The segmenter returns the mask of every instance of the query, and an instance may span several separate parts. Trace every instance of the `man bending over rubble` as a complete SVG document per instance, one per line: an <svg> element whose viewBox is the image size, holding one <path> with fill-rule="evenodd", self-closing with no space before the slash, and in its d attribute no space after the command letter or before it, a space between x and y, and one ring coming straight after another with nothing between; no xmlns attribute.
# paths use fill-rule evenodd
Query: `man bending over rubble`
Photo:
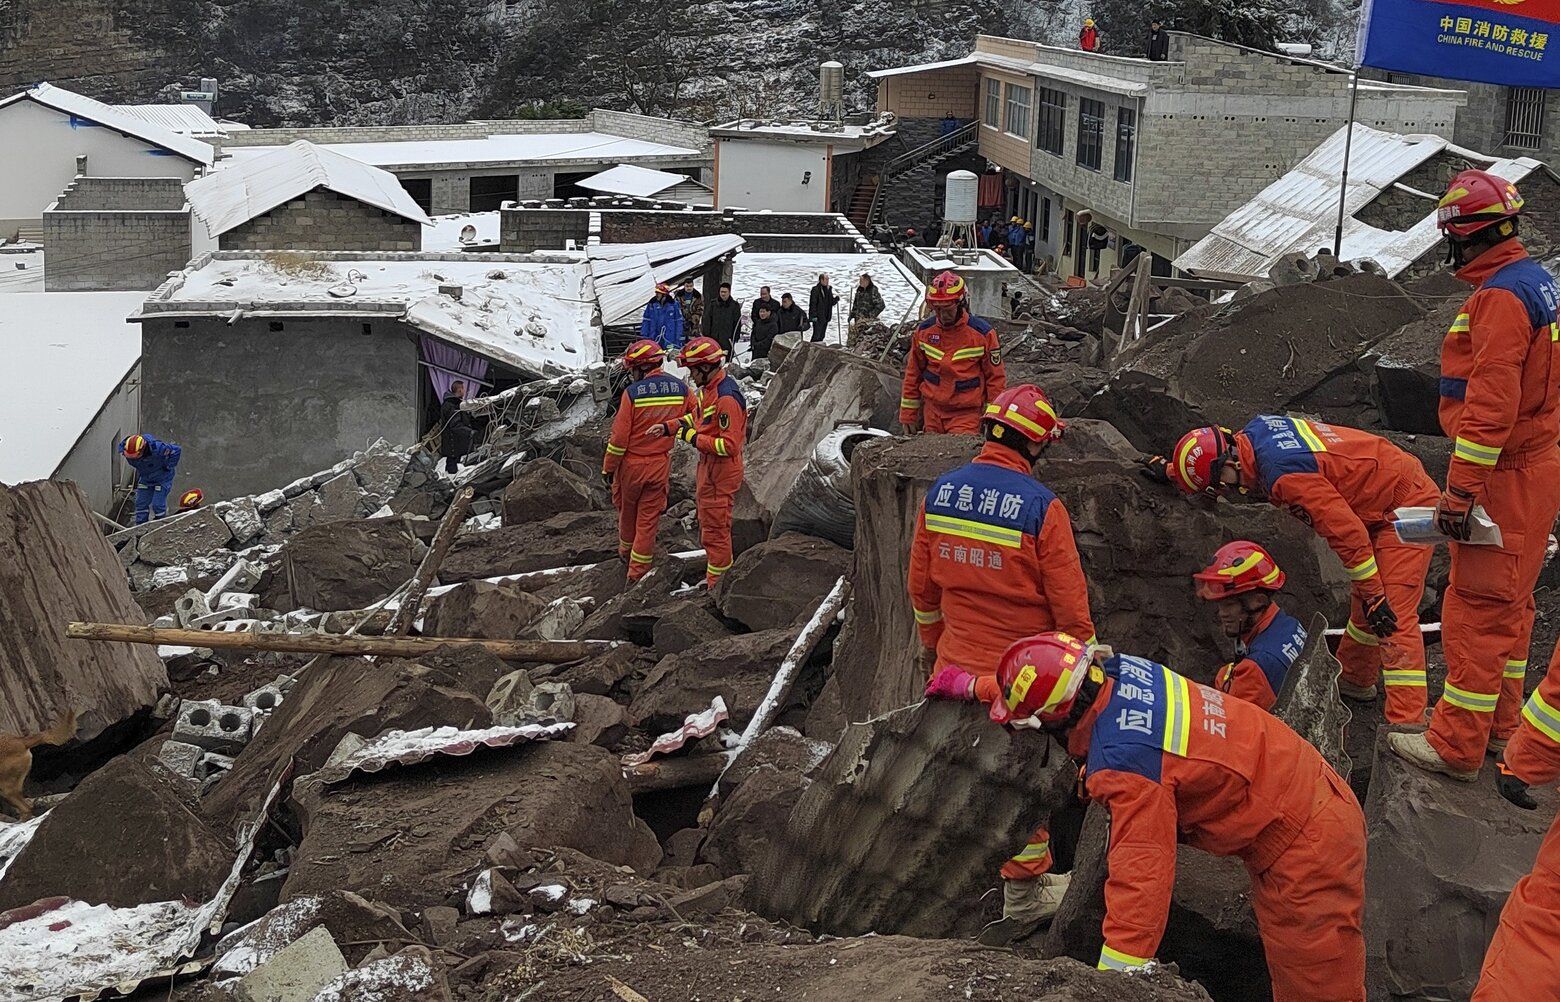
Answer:
<svg viewBox="0 0 1560 1002"><path fill-rule="evenodd" d="M1398 724L1423 725L1427 704L1424 644L1418 621L1418 610L1433 550L1429 547L1400 542L1393 527L1393 513L1398 506L1433 506L1441 493L1416 459L1384 439L1361 431L1287 416L1260 415L1238 433L1214 426L1195 429L1181 438L1168 462L1158 456L1148 462L1150 474L1174 483L1185 493L1218 496L1231 490L1282 506L1321 535L1341 560L1353 584L1352 610L1337 655L1344 669L1339 691L1350 700L1374 700L1378 675L1386 685L1386 720Z"/></svg>
<svg viewBox="0 0 1560 1002"><path fill-rule="evenodd" d="M1018 641L1003 654L998 671L999 691L989 714L998 723L1047 731L1083 766L1085 792L1110 811L1110 834L1100 970L1129 971L1149 964L1164 934L1175 878L1177 842L1244 861L1252 880L1252 902L1270 971L1274 1002L1364 1002L1365 951L1362 927L1366 839L1363 813L1348 786L1312 746L1269 713L1192 681L1157 663L1112 652L1062 632L1047 632Z"/></svg>
<svg viewBox="0 0 1560 1002"><path fill-rule="evenodd" d="M1216 604L1217 617L1225 635L1236 640L1236 661L1224 665L1215 676L1214 687L1266 710L1272 709L1288 672L1307 644L1307 631L1301 623L1278 606L1273 597L1283 586L1286 577L1270 554L1256 543L1240 540L1221 547L1208 567L1194 575L1198 597Z"/></svg>
<svg viewBox="0 0 1560 1002"><path fill-rule="evenodd" d="M1066 509L1050 490L1033 479L1032 468L1050 442L1060 437L1065 426L1039 387L1022 384L997 397L982 422L986 445L971 463L942 477L928 490L913 544L908 587L923 648L922 665L932 676L925 692L929 698L990 701L997 694L996 671L1002 651L1017 638L1042 630L1065 629L1082 636L1093 637L1086 584ZM1069 878L1052 873L1048 831L1041 827L1022 850L1003 866L1004 916L981 933L981 942L998 946L1027 935L1057 911Z"/></svg>
<svg viewBox="0 0 1560 1002"><path fill-rule="evenodd" d="M965 298L965 283L956 273L945 272L935 277L927 288L925 300L932 313L912 332L902 387L899 421L907 435L920 430L930 433L976 434L988 408L1006 388L997 335L990 323L970 314Z"/></svg>
<svg viewBox="0 0 1560 1002"><path fill-rule="evenodd" d="M166 514L167 501L182 452L181 447L175 444L162 442L148 435L134 434L125 438L121 447L122 455L137 474L137 486L135 498L135 525L141 525L153 518L163 518Z"/></svg>
<svg viewBox="0 0 1560 1002"><path fill-rule="evenodd" d="M673 440L663 432L651 435L651 430L694 414L697 404L684 382L662 371L667 352L651 340L637 340L625 351L624 364L631 381L621 396L605 450L602 474L612 490L613 502L619 513L619 554L628 563L627 580L631 583L646 575L651 568L659 522L667 507Z"/></svg>

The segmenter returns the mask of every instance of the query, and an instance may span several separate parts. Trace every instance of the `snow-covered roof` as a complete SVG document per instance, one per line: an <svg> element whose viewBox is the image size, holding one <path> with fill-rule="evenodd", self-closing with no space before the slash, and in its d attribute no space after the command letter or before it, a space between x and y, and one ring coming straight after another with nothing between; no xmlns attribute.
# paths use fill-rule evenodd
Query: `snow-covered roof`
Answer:
<svg viewBox="0 0 1560 1002"><path fill-rule="evenodd" d="M864 74L870 79L879 79L902 75L946 69L955 67L973 65L976 61L975 53L970 54L956 59L868 71Z"/></svg>
<svg viewBox="0 0 1560 1002"><path fill-rule="evenodd" d="M637 197L650 197L671 188L688 183L692 180L685 175L646 168L630 164L621 164L577 182L579 186L594 190Z"/></svg>
<svg viewBox="0 0 1560 1002"><path fill-rule="evenodd" d="M1175 267L1200 276L1243 280L1266 276L1278 258L1293 252L1313 253L1323 247L1331 248L1337 220L1346 131L1342 126L1295 167L1215 225L1212 231L1175 260ZM1350 151L1348 187L1344 196L1345 220L1340 257L1348 262L1370 257L1394 277L1433 248L1440 238L1434 219L1437 193L1426 193L1423 216L1406 231L1385 230L1360 221L1355 216L1412 170L1444 151L1478 162L1488 171L1517 182L1542 165L1529 158L1495 159L1461 148L1438 136L1389 134L1356 122Z"/></svg>
<svg viewBox="0 0 1560 1002"><path fill-rule="evenodd" d="M1150 85L1141 81L1078 69L1053 63L1034 61L977 51L974 55L976 61L980 66L1004 70L1020 74L1060 80L1096 90L1130 96L1140 96L1148 93ZM1101 63L1101 69L1109 69L1108 63Z"/></svg>
<svg viewBox="0 0 1560 1002"><path fill-rule="evenodd" d="M840 341L859 279L863 273L869 274L886 303L882 321L892 324L904 317L913 317L923 294L923 287L894 255L877 253L865 254L835 253L757 253L744 251L733 261L732 296L746 305L757 298L761 286L769 286L775 299L789 291L803 308L807 308L809 293L820 274L827 273L839 299L836 309L839 323L830 324L827 340L832 344Z"/></svg>
<svg viewBox="0 0 1560 1002"><path fill-rule="evenodd" d="M424 232L422 247L426 251L452 251L481 247L486 248L490 252L497 249L500 239L500 213L496 210L491 211L460 213L441 215L431 217L431 229ZM460 238L468 226L474 230L474 237L469 243Z"/></svg>
<svg viewBox="0 0 1560 1002"><path fill-rule="evenodd" d="M215 160L215 151L210 144L170 130L118 107L112 106L45 82L36 85L0 101L0 108L24 100L32 100L72 117L92 122L144 141L182 156L197 163L209 166Z"/></svg>
<svg viewBox="0 0 1560 1002"><path fill-rule="evenodd" d="M219 123L197 105L182 104L115 105L117 110L179 134L194 136L217 136L227 131L225 126Z"/></svg>
<svg viewBox="0 0 1560 1002"><path fill-rule="evenodd" d="M752 138L827 144L834 147L837 152L871 148L897 135L897 120L891 113L864 124L850 124L809 120L788 121L755 119L741 119L710 127L710 136L719 139L745 139Z"/></svg>
<svg viewBox="0 0 1560 1002"><path fill-rule="evenodd" d="M218 236L310 191L322 187L424 225L431 221L394 174L301 139L264 156L243 160L186 184L186 193L194 212L206 225L212 237Z"/></svg>
<svg viewBox="0 0 1560 1002"><path fill-rule="evenodd" d="M344 253L318 256L301 267L275 264L273 257L221 252L199 260L145 301L135 320L174 316L389 316L526 374L547 375L578 371L603 359L599 327L594 325L595 301L588 264L580 254L523 255L410 253L382 255ZM460 286L460 298L439 292L440 286Z"/></svg>
<svg viewBox="0 0 1560 1002"><path fill-rule="evenodd" d="M141 358L140 328L125 322L145 298L145 292L18 292L0 296L0 345L4 346L7 362L0 388L0 483L15 484L53 476L101 409Z"/></svg>
<svg viewBox="0 0 1560 1002"><path fill-rule="evenodd" d="M739 235L719 235L649 243L594 245L587 248L587 255L591 263L595 290L604 323L615 323L642 309L652 296L656 282L669 282L698 270L707 264L740 249L745 241Z"/></svg>
<svg viewBox="0 0 1560 1002"><path fill-rule="evenodd" d="M640 158L665 157L706 159L699 150L596 132L578 133L508 134L469 139L371 142L319 144L326 148L369 164L386 168L476 163L516 164L576 160L616 163ZM227 151L237 160L268 153L278 147L234 147Z"/></svg>

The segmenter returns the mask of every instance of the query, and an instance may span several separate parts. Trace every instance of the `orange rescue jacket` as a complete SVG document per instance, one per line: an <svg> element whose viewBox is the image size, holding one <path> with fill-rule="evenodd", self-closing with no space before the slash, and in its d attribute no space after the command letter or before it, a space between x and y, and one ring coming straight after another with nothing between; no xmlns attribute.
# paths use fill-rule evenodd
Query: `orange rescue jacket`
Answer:
<svg viewBox="0 0 1560 1002"><path fill-rule="evenodd" d="M700 453L698 474L700 483L710 482L719 485L730 484L733 491L741 484L747 424L746 401L739 384L721 369L708 385L698 388L695 412L677 426L676 432L681 439L691 445Z"/></svg>
<svg viewBox="0 0 1560 1002"><path fill-rule="evenodd" d="M670 436L651 438L645 434L652 425L668 425L694 413L697 407L695 397L681 380L656 369L644 378L631 383L622 393L609 435L603 465L603 474L615 474L625 456L667 456L674 443Z"/></svg>
<svg viewBox="0 0 1560 1002"><path fill-rule="evenodd" d="M1238 642L1236 652L1237 660L1222 667L1216 675L1214 687L1265 710L1271 710L1291 668L1302 652L1307 642L1307 630L1299 621L1281 610L1277 604L1272 604L1254 626Z"/></svg>
<svg viewBox="0 0 1560 1002"><path fill-rule="evenodd" d="M953 328L942 328L934 316L923 320L912 334L902 385L899 420L904 424L915 424L925 404L942 410L981 411L1005 389L1005 378L996 331L988 322L965 311Z"/></svg>

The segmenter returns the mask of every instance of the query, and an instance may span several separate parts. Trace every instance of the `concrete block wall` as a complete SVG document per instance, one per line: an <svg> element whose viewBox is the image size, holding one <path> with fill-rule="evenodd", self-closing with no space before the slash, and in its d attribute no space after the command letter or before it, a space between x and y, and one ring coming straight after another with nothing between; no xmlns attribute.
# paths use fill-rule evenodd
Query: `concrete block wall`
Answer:
<svg viewBox="0 0 1560 1002"><path fill-rule="evenodd" d="M523 209L505 208L500 212L500 249L506 253L527 253L539 250L562 249L572 238L578 247L583 247L589 235L591 211L587 209L565 209L547 208Z"/></svg>
<svg viewBox="0 0 1560 1002"><path fill-rule="evenodd" d="M876 109L878 113L893 112L902 122L908 118L922 118L938 120L950 112L963 121L977 116L979 96L979 71L973 64L920 73L884 78L878 81Z"/></svg>
<svg viewBox="0 0 1560 1002"><path fill-rule="evenodd" d="M1075 48L1047 45L1023 40L984 35L976 36L976 51L1009 58L1055 66L1065 69L1089 72L1140 83L1148 83L1165 79L1176 72L1175 61L1182 58L1174 47L1175 37L1194 37L1172 32L1171 62L1156 62L1145 59L1084 52Z"/></svg>
<svg viewBox="0 0 1560 1002"><path fill-rule="evenodd" d="M168 279L169 273L182 269L191 258L191 212L186 206L174 211L93 210L89 211L65 211L51 207L42 214L45 266L44 291L127 291L153 289Z"/></svg>
<svg viewBox="0 0 1560 1002"><path fill-rule="evenodd" d="M355 126L258 129L233 133L223 140L224 148L283 145L300 140L322 143L420 141L482 138L491 135L565 134L595 131L707 151L711 146L707 128L694 124L596 108L584 118L549 120L475 120L457 123L393 126Z"/></svg>
<svg viewBox="0 0 1560 1002"><path fill-rule="evenodd" d="M221 235L218 245L224 250L265 250L288 249L324 251L416 251L422 247L422 225L416 222L320 187Z"/></svg>
<svg viewBox="0 0 1560 1002"><path fill-rule="evenodd" d="M78 175L61 193L54 207L71 211L102 210L152 210L177 211L185 206L184 181L178 177L98 177Z"/></svg>
<svg viewBox="0 0 1560 1002"><path fill-rule="evenodd" d="M690 210L686 208L649 209L611 207L612 200L577 200L580 205L535 206L509 206L500 211L500 252L521 253L562 248L569 238L582 247L590 237L598 237L601 243L642 243L735 233L745 237L747 250L759 250L755 242L769 249L800 250L813 246L832 252L855 252L871 248L844 216L831 213L790 213ZM590 228L592 214L599 218L599 229L593 233Z"/></svg>
<svg viewBox="0 0 1560 1002"><path fill-rule="evenodd" d="M1553 164L1560 155L1560 91L1548 91L1544 109L1545 113L1539 150L1512 147L1505 144L1508 100L1511 88L1493 84L1459 81L1397 73L1386 74L1369 70L1375 76L1389 78L1391 82L1438 88L1456 88L1466 91L1468 103L1457 115L1454 140L1457 144L1493 157L1529 157Z"/></svg>
<svg viewBox="0 0 1560 1002"><path fill-rule="evenodd" d="M810 254L833 253L848 254L861 252L856 238L848 235L769 233L745 233L743 251L758 253L793 253Z"/></svg>
<svg viewBox="0 0 1560 1002"><path fill-rule="evenodd" d="M707 127L698 124L604 109L593 109L587 119L595 131L637 139L694 149L707 152L713 149L713 144Z"/></svg>

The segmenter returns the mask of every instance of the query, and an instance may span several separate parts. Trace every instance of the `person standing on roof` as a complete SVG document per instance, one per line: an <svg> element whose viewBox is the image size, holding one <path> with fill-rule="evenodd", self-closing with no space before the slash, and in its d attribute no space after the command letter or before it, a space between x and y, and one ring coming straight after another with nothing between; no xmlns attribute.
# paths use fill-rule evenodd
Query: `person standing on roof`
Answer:
<svg viewBox="0 0 1560 1002"><path fill-rule="evenodd" d="M667 507L673 439L662 432L651 436L650 430L681 421L684 416L692 417L698 405L684 382L662 371L667 352L653 341L642 339L629 346L623 360L631 381L622 394L605 449L602 474L611 489L613 502L619 514L619 555L628 563L627 580L633 583L651 570L659 522Z"/></svg>
<svg viewBox="0 0 1560 1002"><path fill-rule="evenodd" d="M731 286L729 282L722 282L719 287L717 298L706 306L703 317L702 334L715 340L730 355L738 338L742 320L742 307L731 295Z"/></svg>
<svg viewBox="0 0 1560 1002"><path fill-rule="evenodd" d="M1256 543L1240 540L1221 546L1208 567L1193 576L1198 597L1215 604L1218 621L1225 635L1235 640L1235 661L1226 664L1215 674L1214 687L1271 712L1291 667L1306 647L1307 631L1298 620L1281 610L1273 596L1283 587L1285 576L1270 554Z"/></svg>
<svg viewBox="0 0 1560 1002"><path fill-rule="evenodd" d="M182 453L181 447L175 444L162 442L151 436L137 433L126 437L121 444L121 454L137 474L137 485L135 497L135 525L141 525L153 518L163 518L166 514L167 500Z"/></svg>
<svg viewBox="0 0 1560 1002"><path fill-rule="evenodd" d="M1378 675L1386 686L1386 718L1390 723L1423 725L1427 702L1424 645L1417 614L1433 549L1399 541L1392 524L1397 507L1433 504L1440 493L1417 460L1382 438L1357 430L1286 416L1260 415L1238 433L1214 426L1195 429L1180 439L1169 462L1157 457L1148 461L1149 474L1174 482L1184 493L1216 496L1233 491L1281 506L1314 529L1338 555L1353 584L1352 611L1337 653L1344 670L1338 688L1345 697L1363 701L1374 700Z"/></svg>
<svg viewBox="0 0 1560 1002"><path fill-rule="evenodd" d="M1270 714L1145 659L1117 654L1063 632L1044 632L1014 643L999 660L999 695L990 705L990 717L999 724L1045 730L1083 765L1083 789L1111 815L1100 970L1127 972L1147 966L1160 946L1172 898L1178 841L1216 855L1241 858L1251 877L1251 901L1264 947L1275 1002L1365 1002L1364 886L1366 842L1364 814L1349 787L1315 748Z"/></svg>
<svg viewBox="0 0 1560 1002"><path fill-rule="evenodd" d="M820 273L817 282L810 292L808 311L812 326L811 342L818 343L823 341L828 326L839 298L832 288L829 275L825 273Z"/></svg>
<svg viewBox="0 0 1560 1002"><path fill-rule="evenodd" d="M642 338L653 341L669 352L680 349L683 344L685 327L683 312L676 299L672 296L670 287L664 283L658 283L655 288L655 295L645 307L640 333Z"/></svg>
<svg viewBox="0 0 1560 1002"><path fill-rule="evenodd" d="M902 385L899 420L906 435L920 430L930 433L977 434L988 408L1006 387L997 333L990 323L968 312L963 279L949 271L936 276L927 288L926 302L932 313L912 333Z"/></svg>
<svg viewBox="0 0 1560 1002"><path fill-rule="evenodd" d="M735 497L743 481L743 458L747 422L745 398L737 381L725 373L725 352L713 339L699 337L688 343L678 359L697 388L694 413L650 428L650 436L673 435L699 452L696 500L702 543L706 551L706 587L712 590L733 563L732 520Z"/></svg>
<svg viewBox="0 0 1560 1002"><path fill-rule="evenodd" d="M1085 17L1079 39L1079 49L1088 52L1096 52L1098 47L1098 34L1094 19Z"/></svg>
<svg viewBox="0 0 1560 1002"><path fill-rule="evenodd" d="M908 588L922 646L921 666L929 676L927 697L988 702L997 696L996 673L1001 654L1017 638L1043 630L1062 629L1093 638L1086 584L1067 511L1060 500L1033 477L1034 464L1065 427L1041 389L1023 384L999 394L982 421L985 444L973 462L938 479L925 496L913 543ZM1048 832L1041 827L1003 868L1004 916L981 933L981 942L1000 946L1028 934L1055 913L1068 886L1068 876L1053 874Z"/></svg>
<svg viewBox="0 0 1560 1002"><path fill-rule="evenodd" d="M1475 779L1488 747L1499 750L1517 727L1535 608L1533 591L1544 563L1548 538L1560 507L1560 287L1526 251L1517 236L1523 200L1513 184L1493 174L1470 169L1454 177L1436 215L1459 279L1475 286L1442 345L1439 418L1442 429L1455 443L1446 482L1437 506L1437 526L1452 539L1450 579L1443 598L1442 631L1448 678L1427 734L1392 734L1392 750L1416 766L1467 781ZM1468 545L1472 508L1480 503L1502 531L1503 545Z"/></svg>
<svg viewBox="0 0 1560 1002"><path fill-rule="evenodd" d="M1146 41L1146 57L1152 61L1167 61L1169 42L1168 35L1160 20L1156 19L1151 22L1151 29Z"/></svg>

